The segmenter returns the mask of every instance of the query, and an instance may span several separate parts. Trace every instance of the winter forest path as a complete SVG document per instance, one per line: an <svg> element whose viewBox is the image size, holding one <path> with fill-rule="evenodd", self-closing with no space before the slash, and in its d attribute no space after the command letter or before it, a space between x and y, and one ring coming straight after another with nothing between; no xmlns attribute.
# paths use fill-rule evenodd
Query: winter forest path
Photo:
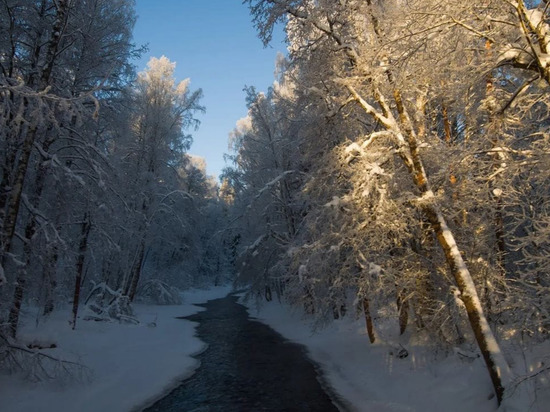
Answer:
<svg viewBox="0 0 550 412"><path fill-rule="evenodd" d="M207 310L183 319L199 322L196 335L209 346L205 351L195 357L200 360L201 365L192 376L166 396L144 411L151 412L161 411L165 412L176 411L195 412L218 411L339 411L330 398L339 403L336 396L326 394L331 390L325 385L321 385L322 380L314 364L308 359L302 346L289 342L268 326L250 319L244 306L237 303L237 297L230 295L224 298L213 300L201 305Z"/></svg>

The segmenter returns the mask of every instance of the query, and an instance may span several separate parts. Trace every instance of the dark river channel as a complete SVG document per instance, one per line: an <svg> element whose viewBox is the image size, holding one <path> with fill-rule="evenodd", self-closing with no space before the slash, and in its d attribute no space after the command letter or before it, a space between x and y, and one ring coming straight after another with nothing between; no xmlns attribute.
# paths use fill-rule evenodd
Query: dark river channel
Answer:
<svg viewBox="0 0 550 412"><path fill-rule="evenodd" d="M212 300L202 306L207 310L185 318L198 323L197 336L208 345L207 349L196 356L201 365L190 378L182 382L180 386L145 410L149 412L172 412L241 411L245 412L266 411L346 411L338 397L323 382L320 372L307 356L303 347L288 341L268 326L250 319L244 306L237 303L237 297L231 295L221 299Z"/></svg>

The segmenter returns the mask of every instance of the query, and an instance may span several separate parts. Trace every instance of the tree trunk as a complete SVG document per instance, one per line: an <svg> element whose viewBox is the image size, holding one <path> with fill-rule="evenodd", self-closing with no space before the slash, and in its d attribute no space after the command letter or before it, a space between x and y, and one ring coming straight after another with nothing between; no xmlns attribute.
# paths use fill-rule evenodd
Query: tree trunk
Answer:
<svg viewBox="0 0 550 412"><path fill-rule="evenodd" d="M56 276L56 268L59 256L58 251L57 245L53 245L53 250L49 251L43 274L44 281L45 295L44 302L43 315L46 316L53 312L54 308L54 295L55 289L57 285Z"/></svg>
<svg viewBox="0 0 550 412"><path fill-rule="evenodd" d="M454 237L444 218L433 193L429 187L427 177L420 159L415 141L413 136L409 136L411 154L415 170L414 179L417 186L423 194L422 208L432 227L443 250L447 263L460 291L460 296L465 306L469 321L489 372L499 404L502 402L505 388L510 382L511 378L510 369L486 318L474 283L470 273L463 259Z"/></svg>
<svg viewBox="0 0 550 412"><path fill-rule="evenodd" d="M87 249L88 239L91 227L90 217L87 212L84 217L81 229L81 239L79 247L79 251L76 263L76 275L74 292L73 297L73 307L72 311L73 315L72 324L72 329L74 330L76 326L76 321L78 312L80 295L82 279L85 257Z"/></svg>
<svg viewBox="0 0 550 412"><path fill-rule="evenodd" d="M26 134L22 145L13 185L8 201L2 233L2 238L3 254L2 258L4 263L6 258L10 251L15 231L26 174L37 130L37 126L33 124Z"/></svg>
<svg viewBox="0 0 550 412"><path fill-rule="evenodd" d="M23 259L24 265L18 268L13 300L8 319L9 331L11 336L15 338L17 333L18 322L22 303L24 295L24 289L27 279L27 269L30 268L31 258L31 244L33 236L35 232L35 221L31 211L30 219L25 229L25 241L23 247Z"/></svg>
<svg viewBox="0 0 550 412"><path fill-rule="evenodd" d="M408 134L407 139L411 156L413 169L412 173L414 182L422 194L421 206L431 225L443 250L447 263L460 291L461 298L465 305L469 321L489 372L499 404L501 403L506 385L510 383L511 377L510 369L486 318L474 283L470 273L463 259L454 237L446 222L435 197L430 187L418 150L416 139L413 134Z"/></svg>
<svg viewBox="0 0 550 412"><path fill-rule="evenodd" d="M498 184L500 173L507 168L507 160L505 154L500 151L492 153L492 177L489 181L490 196L494 199L495 207L493 221L494 225L496 261L498 275L502 280L506 275L506 243L503 216L502 191ZM490 136L492 149L496 149L500 147L499 137L501 133L499 125L500 121L499 116L494 108L488 109L489 121L489 126L486 131ZM486 307L489 319L492 320L494 311L493 304L493 292L488 278L489 274L487 272L485 281L486 303ZM488 73L486 80L486 93L487 97L496 98L495 94L494 79L492 73ZM492 55L492 44L488 39L486 42L486 50Z"/></svg>
<svg viewBox="0 0 550 412"><path fill-rule="evenodd" d="M399 323L400 335L404 334L406 330L408 323L409 314L408 307L409 302L405 300L408 290L404 289L398 292L396 302L399 315Z"/></svg>
<svg viewBox="0 0 550 412"><path fill-rule="evenodd" d="M456 244L454 237L435 202L424 206L424 210L444 252L445 257L459 289L461 299L464 303L470 324L481 352L483 356L493 383L499 404L503 398L505 386L510 383L511 376L509 367L484 314L475 286L468 269Z"/></svg>
<svg viewBox="0 0 550 412"><path fill-rule="evenodd" d="M389 106L377 88L374 90L375 98L383 109L384 115L379 112L362 98L353 87L348 85L348 89L365 112L379 121L388 130L393 133L401 150L398 153L409 172L414 183L421 195L418 203L425 214L444 252L447 263L460 291L462 299L465 305L469 321L484 359L495 390L499 405L503 399L504 389L511 379L510 369L489 325L485 315L471 275L464 261L456 243L454 237L445 220L429 183L419 150L417 138L407 111L404 105L400 91L394 88L393 96L399 116L399 123L394 119Z"/></svg>
<svg viewBox="0 0 550 412"><path fill-rule="evenodd" d="M50 39L46 53L45 59L46 63L44 66L40 80L41 80L41 88L46 88L50 81L57 54L67 21L70 7L69 0L58 0L56 7L56 19L53 24L50 36Z"/></svg>
<svg viewBox="0 0 550 412"><path fill-rule="evenodd" d="M46 256L43 265L43 271L44 299L43 315L46 316L53 312L55 301L54 303L55 290L57 286L57 266L59 258L59 244L57 240L49 244L46 248ZM58 187L53 194L58 198L55 207L60 211L62 205L60 200ZM59 215L57 215L55 222L55 229L58 234L61 230L61 227L59 223Z"/></svg>
<svg viewBox="0 0 550 412"><path fill-rule="evenodd" d="M143 264L143 260L145 253L145 240L142 240L140 243L137 257L132 268L129 284L126 288L126 293L130 300L130 302L133 302L137 289L138 284L140 279L142 266Z"/></svg>
<svg viewBox="0 0 550 412"><path fill-rule="evenodd" d="M26 281L26 268L20 268L17 275L12 306L9 313L8 318L8 332L11 337L15 338L17 333L17 329L20 312L21 307L23 299L24 289Z"/></svg>
<svg viewBox="0 0 550 412"><path fill-rule="evenodd" d="M400 122L405 132L403 137L407 144L410 156L410 163L406 163L412 175L412 179L422 195L420 204L430 223L444 252L447 263L460 291L461 297L465 305L469 320L492 381L499 405L503 398L505 386L510 383L511 377L510 369L485 316L474 282L457 245L453 234L448 226L435 197L430 187L428 178L418 148L418 143L410 122L399 91L395 89L394 94L397 109L400 115Z"/></svg>
<svg viewBox="0 0 550 412"><path fill-rule="evenodd" d="M16 335L19 313L24 293L24 288L18 286L26 284L27 268L31 266L32 250L32 242L36 232L37 223L34 210L29 210L29 215L25 230L25 236L26 240L23 249L23 255L21 259L26 264L18 271L15 291L12 306L10 313L10 330L14 338ZM40 162L37 169L35 179L35 188L34 193L28 201L32 209L38 209L49 167ZM43 146L46 152L53 140L51 137ZM18 212L14 215L15 219L10 230L15 231L15 226ZM17 209L18 210L22 193L22 191L18 191L19 198ZM7 244L11 249L11 241ZM53 300L51 306L53 311ZM25 172L22 172L24 177Z"/></svg>
<svg viewBox="0 0 550 412"><path fill-rule="evenodd" d="M375 337L373 321L370 311L370 307L368 298L364 298L363 301L363 307L366 324L367 331L369 339L369 340L371 344L375 342Z"/></svg>

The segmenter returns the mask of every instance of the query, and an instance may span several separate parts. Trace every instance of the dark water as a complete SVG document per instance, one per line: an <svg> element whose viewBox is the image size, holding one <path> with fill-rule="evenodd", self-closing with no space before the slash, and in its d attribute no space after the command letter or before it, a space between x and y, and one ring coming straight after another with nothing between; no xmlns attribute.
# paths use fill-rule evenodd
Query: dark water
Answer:
<svg viewBox="0 0 550 412"><path fill-rule="evenodd" d="M207 310L185 318L199 323L197 334L200 339L208 344L207 350L196 356L201 362L200 368L179 387L144 411L181 412L232 411L254 412L259 411L339 411L321 385L315 367L307 357L302 346L287 341L270 327L250 319L246 310L242 305L236 303L237 297L229 296L225 298L213 300L203 305Z"/></svg>

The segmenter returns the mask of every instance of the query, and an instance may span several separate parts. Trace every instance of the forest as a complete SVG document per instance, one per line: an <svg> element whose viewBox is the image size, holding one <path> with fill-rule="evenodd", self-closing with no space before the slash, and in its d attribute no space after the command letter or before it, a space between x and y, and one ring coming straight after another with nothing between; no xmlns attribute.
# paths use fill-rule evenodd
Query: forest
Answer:
<svg viewBox="0 0 550 412"><path fill-rule="evenodd" d="M0 9L0 225L0 368L12 369L18 346L19 313L26 304L40 307L43 318L69 302L72 329L77 327L81 309L88 319L132 322L134 301L151 299L158 303L178 303L177 290L232 281L259 302L277 300L302 310L318 329L347 316L364 318L369 343L396 340L405 345L422 342L434 351L462 348L481 353L499 403L521 382L547 379L550 368L542 362L527 374L516 372L506 353L548 344L550 323L550 4L545 1L495 0L464 2L441 0L245 0L260 39L268 46L275 26L284 26L288 52L276 59L276 80L266 93L246 85L247 116L239 120L229 136L230 152L219 183L209 178L203 165L188 153L202 107L202 91L174 78L174 64L166 57L152 58L145 71L137 73L132 61L144 50L131 41L136 12L132 0L3 0Z"/></svg>
<svg viewBox="0 0 550 412"><path fill-rule="evenodd" d="M1 183L0 198L1 244L0 289L1 349L10 344L17 335L21 307L26 303L41 306L41 316L48 316L61 303L71 301L71 327L76 328L79 307L86 303L91 318L121 319L132 316L131 303L138 294L154 294L166 301L177 298L172 289L211 282L221 270L218 252L221 247L212 233L224 213L222 203L216 197L216 184L206 176L203 164L187 154L192 141L191 132L199 125L195 115L205 109L201 104L202 90L190 90L188 79L177 83L173 75L175 64L165 57L151 59L146 70L136 75L132 60L144 50L132 44L132 30L136 19L133 0L59 1L17 1L3 1L0 9Z"/></svg>

